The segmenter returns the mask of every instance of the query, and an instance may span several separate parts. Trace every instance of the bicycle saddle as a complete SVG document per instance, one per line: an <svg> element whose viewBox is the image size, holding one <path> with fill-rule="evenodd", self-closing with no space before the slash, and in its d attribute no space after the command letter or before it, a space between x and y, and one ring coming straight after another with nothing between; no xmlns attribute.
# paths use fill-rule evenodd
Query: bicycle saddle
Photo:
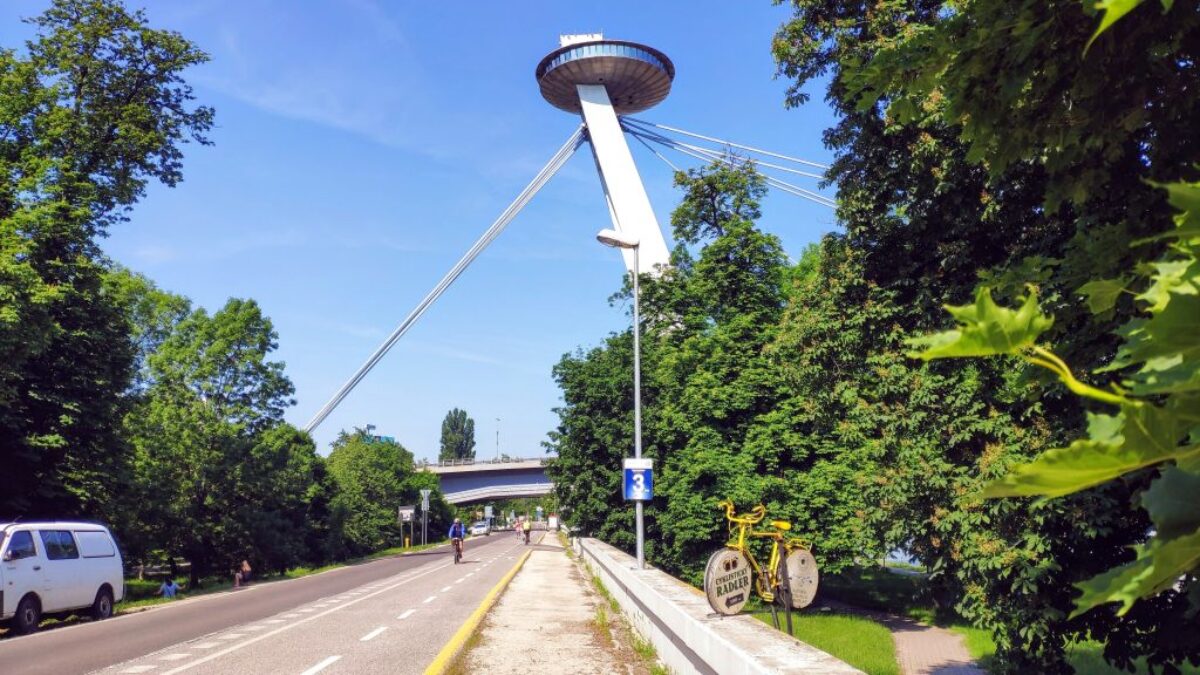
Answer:
<svg viewBox="0 0 1200 675"><path fill-rule="evenodd" d="M791 523L787 521L777 520L770 521L771 526L779 530L783 531L787 531L791 529Z"/></svg>

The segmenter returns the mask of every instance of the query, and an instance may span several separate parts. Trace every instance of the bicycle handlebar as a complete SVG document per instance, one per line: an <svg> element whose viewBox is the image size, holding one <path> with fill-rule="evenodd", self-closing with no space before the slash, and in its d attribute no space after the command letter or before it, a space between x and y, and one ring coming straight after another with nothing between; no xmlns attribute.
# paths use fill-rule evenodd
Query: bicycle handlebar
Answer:
<svg viewBox="0 0 1200 675"><path fill-rule="evenodd" d="M763 520L766 514L766 509L764 505L758 505L753 508L749 514L736 515L735 511L735 507L731 500L723 500L717 503L717 507L725 509L727 520L734 523L755 524Z"/></svg>

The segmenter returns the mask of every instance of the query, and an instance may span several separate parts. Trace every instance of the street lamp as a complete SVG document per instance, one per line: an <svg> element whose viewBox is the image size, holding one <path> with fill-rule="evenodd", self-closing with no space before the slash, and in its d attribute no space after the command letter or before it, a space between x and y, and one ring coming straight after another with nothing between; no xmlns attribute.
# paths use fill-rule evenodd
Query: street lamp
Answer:
<svg viewBox="0 0 1200 675"><path fill-rule="evenodd" d="M639 273L639 262L638 257L640 242L636 236L619 232L609 229L603 229L597 235L597 240L608 247L632 250L633 304L633 337L634 371L635 459L642 459L642 443L640 366ZM636 516L636 553L638 569L645 569L644 552L644 535L643 504L640 500L635 502Z"/></svg>

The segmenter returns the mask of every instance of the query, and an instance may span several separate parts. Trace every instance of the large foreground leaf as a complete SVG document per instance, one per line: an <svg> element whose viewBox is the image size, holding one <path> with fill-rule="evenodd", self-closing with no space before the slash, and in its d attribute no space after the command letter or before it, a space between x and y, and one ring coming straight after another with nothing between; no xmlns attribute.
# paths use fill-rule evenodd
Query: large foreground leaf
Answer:
<svg viewBox="0 0 1200 675"><path fill-rule="evenodd" d="M1036 293L1031 290L1018 309L1010 309L998 306L992 298L989 287L979 287L976 292L975 302L969 305L945 307L959 323L958 329L910 340L910 346L925 349L913 356L926 360L941 358L986 356L1015 353L1034 344L1038 337L1053 324L1053 319L1042 313L1038 305Z"/></svg>
<svg viewBox="0 0 1200 675"><path fill-rule="evenodd" d="M1168 467L1141 496L1141 503L1150 515L1159 536L1170 538L1200 529L1200 475L1188 472L1175 467Z"/></svg>
<svg viewBox="0 0 1200 675"><path fill-rule="evenodd" d="M1133 562L1112 569L1076 585L1084 594L1076 600L1076 608L1072 615L1076 616L1096 606L1111 602L1121 602L1120 615L1126 613L1138 599L1161 591L1173 585L1187 572L1200 563L1200 530L1187 535L1168 540L1158 538L1145 545L1135 547L1138 556Z"/></svg>
<svg viewBox="0 0 1200 675"><path fill-rule="evenodd" d="M1092 438L1074 441L1069 447L1049 450L1030 463L1018 466L1007 475L988 484L983 493L985 497L1035 496L1055 497L1073 493L1116 478L1128 472L1176 457L1188 450L1178 444L1182 431L1178 419L1171 411L1149 405L1125 405L1119 417L1096 416L1091 423ZM1118 427L1114 426L1118 420L1124 423Z"/></svg>

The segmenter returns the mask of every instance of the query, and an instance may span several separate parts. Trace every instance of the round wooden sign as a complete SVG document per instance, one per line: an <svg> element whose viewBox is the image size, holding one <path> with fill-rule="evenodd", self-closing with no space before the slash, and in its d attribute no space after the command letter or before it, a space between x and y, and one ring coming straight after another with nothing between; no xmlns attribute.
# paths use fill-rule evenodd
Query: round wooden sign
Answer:
<svg viewBox="0 0 1200 675"><path fill-rule="evenodd" d="M726 548L714 552L710 558L704 575L704 587L710 605L719 614L732 615L739 613L750 597L753 581L752 570L748 561L740 552Z"/></svg>
<svg viewBox="0 0 1200 675"><path fill-rule="evenodd" d="M790 552L786 559L792 603L792 607L796 609L804 608L813 602L818 588L818 572L815 560L810 552L804 549L797 549Z"/></svg>

